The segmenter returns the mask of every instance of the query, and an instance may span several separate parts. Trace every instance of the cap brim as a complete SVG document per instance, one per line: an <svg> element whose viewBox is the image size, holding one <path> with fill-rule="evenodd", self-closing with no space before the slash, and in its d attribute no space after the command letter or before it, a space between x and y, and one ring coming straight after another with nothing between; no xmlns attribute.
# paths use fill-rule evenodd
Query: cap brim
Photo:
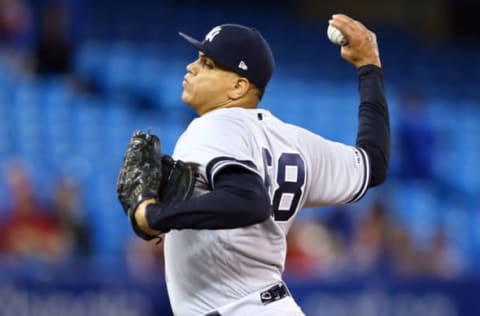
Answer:
<svg viewBox="0 0 480 316"><path fill-rule="evenodd" d="M189 43L206 56L212 59L216 64L218 66L222 67L226 69L230 69L232 71L229 67L224 65L221 61L221 58L220 58L213 53L207 48L205 47L203 43L195 39L190 36L185 34L186 33L179 32L178 34Z"/></svg>
<svg viewBox="0 0 480 316"><path fill-rule="evenodd" d="M201 42L193 38L192 37L181 32L178 33L178 34L189 43L196 48L201 51L205 53L204 50L204 48Z"/></svg>

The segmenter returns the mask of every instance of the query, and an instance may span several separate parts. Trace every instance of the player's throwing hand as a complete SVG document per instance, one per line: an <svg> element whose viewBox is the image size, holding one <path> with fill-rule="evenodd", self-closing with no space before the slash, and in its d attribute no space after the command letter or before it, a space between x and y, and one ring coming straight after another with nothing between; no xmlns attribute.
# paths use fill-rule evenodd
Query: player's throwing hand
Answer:
<svg viewBox="0 0 480 316"><path fill-rule="evenodd" d="M348 42L349 43L341 47L341 56L347 61L357 68L370 64L381 67L381 64L376 36L375 34L367 28L360 22L355 20L344 14L334 14L329 22L329 23L335 27L344 35Z"/></svg>

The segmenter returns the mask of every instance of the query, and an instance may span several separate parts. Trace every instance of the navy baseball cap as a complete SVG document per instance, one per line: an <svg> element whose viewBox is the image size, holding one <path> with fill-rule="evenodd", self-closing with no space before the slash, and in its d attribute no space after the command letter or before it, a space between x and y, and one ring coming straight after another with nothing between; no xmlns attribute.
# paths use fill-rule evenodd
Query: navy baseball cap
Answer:
<svg viewBox="0 0 480 316"><path fill-rule="evenodd" d="M196 48L222 67L237 73L241 76L247 78L259 88L264 89L270 80L274 67L274 60L273 55L268 43L258 31L254 28L236 24L224 24L215 27L209 31L202 42L199 41L179 31L179 35Z"/></svg>

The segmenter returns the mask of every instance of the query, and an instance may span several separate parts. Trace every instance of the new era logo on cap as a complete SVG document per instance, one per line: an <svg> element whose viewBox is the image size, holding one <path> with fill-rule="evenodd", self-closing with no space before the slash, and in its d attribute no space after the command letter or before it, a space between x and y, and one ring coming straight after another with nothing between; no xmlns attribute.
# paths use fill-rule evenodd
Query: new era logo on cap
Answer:
<svg viewBox="0 0 480 316"><path fill-rule="evenodd" d="M238 68L239 68L245 71L248 70L248 67L243 60L239 63Z"/></svg>
<svg viewBox="0 0 480 316"><path fill-rule="evenodd" d="M213 28L206 34L205 39L201 42L181 32L179 34L192 45L214 61L219 65L234 72L247 79L261 89L265 88L271 77L274 67L274 57L268 44L261 34L254 28L236 24L223 24Z"/></svg>

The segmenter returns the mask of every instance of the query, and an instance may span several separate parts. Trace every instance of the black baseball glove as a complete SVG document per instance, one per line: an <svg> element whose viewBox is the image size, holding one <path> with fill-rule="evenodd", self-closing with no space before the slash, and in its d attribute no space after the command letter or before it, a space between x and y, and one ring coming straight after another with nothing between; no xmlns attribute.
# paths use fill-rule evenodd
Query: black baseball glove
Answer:
<svg viewBox="0 0 480 316"><path fill-rule="evenodd" d="M130 139L117 180L117 194L122 206L130 221L134 232L140 237L147 240L150 240L158 236L150 236L144 233L138 226L135 219L135 211L139 204L147 199L154 198L158 198L157 193L162 181L162 160L160 151L161 147L159 138L151 134L146 134L141 131L136 131Z"/></svg>
<svg viewBox="0 0 480 316"><path fill-rule="evenodd" d="M158 201L161 206L165 207L173 201L185 200L191 197L194 188L196 175L198 170L198 164L186 163L180 160L175 160L171 157L167 155L162 155L162 171L163 177L158 192Z"/></svg>
<svg viewBox="0 0 480 316"><path fill-rule="evenodd" d="M161 155L160 142L158 136L151 134L146 134L140 131L136 131L130 140L125 155L117 180L117 193L122 206L130 221L133 229L136 234L143 239L148 240L155 238L161 238L161 236L151 236L143 232L139 227L135 219L135 211L139 204L148 199L155 198L159 207L155 210L160 211L171 203L175 201L185 200L191 197L194 188L198 165L191 163L186 163L180 160L175 160L167 155Z"/></svg>

